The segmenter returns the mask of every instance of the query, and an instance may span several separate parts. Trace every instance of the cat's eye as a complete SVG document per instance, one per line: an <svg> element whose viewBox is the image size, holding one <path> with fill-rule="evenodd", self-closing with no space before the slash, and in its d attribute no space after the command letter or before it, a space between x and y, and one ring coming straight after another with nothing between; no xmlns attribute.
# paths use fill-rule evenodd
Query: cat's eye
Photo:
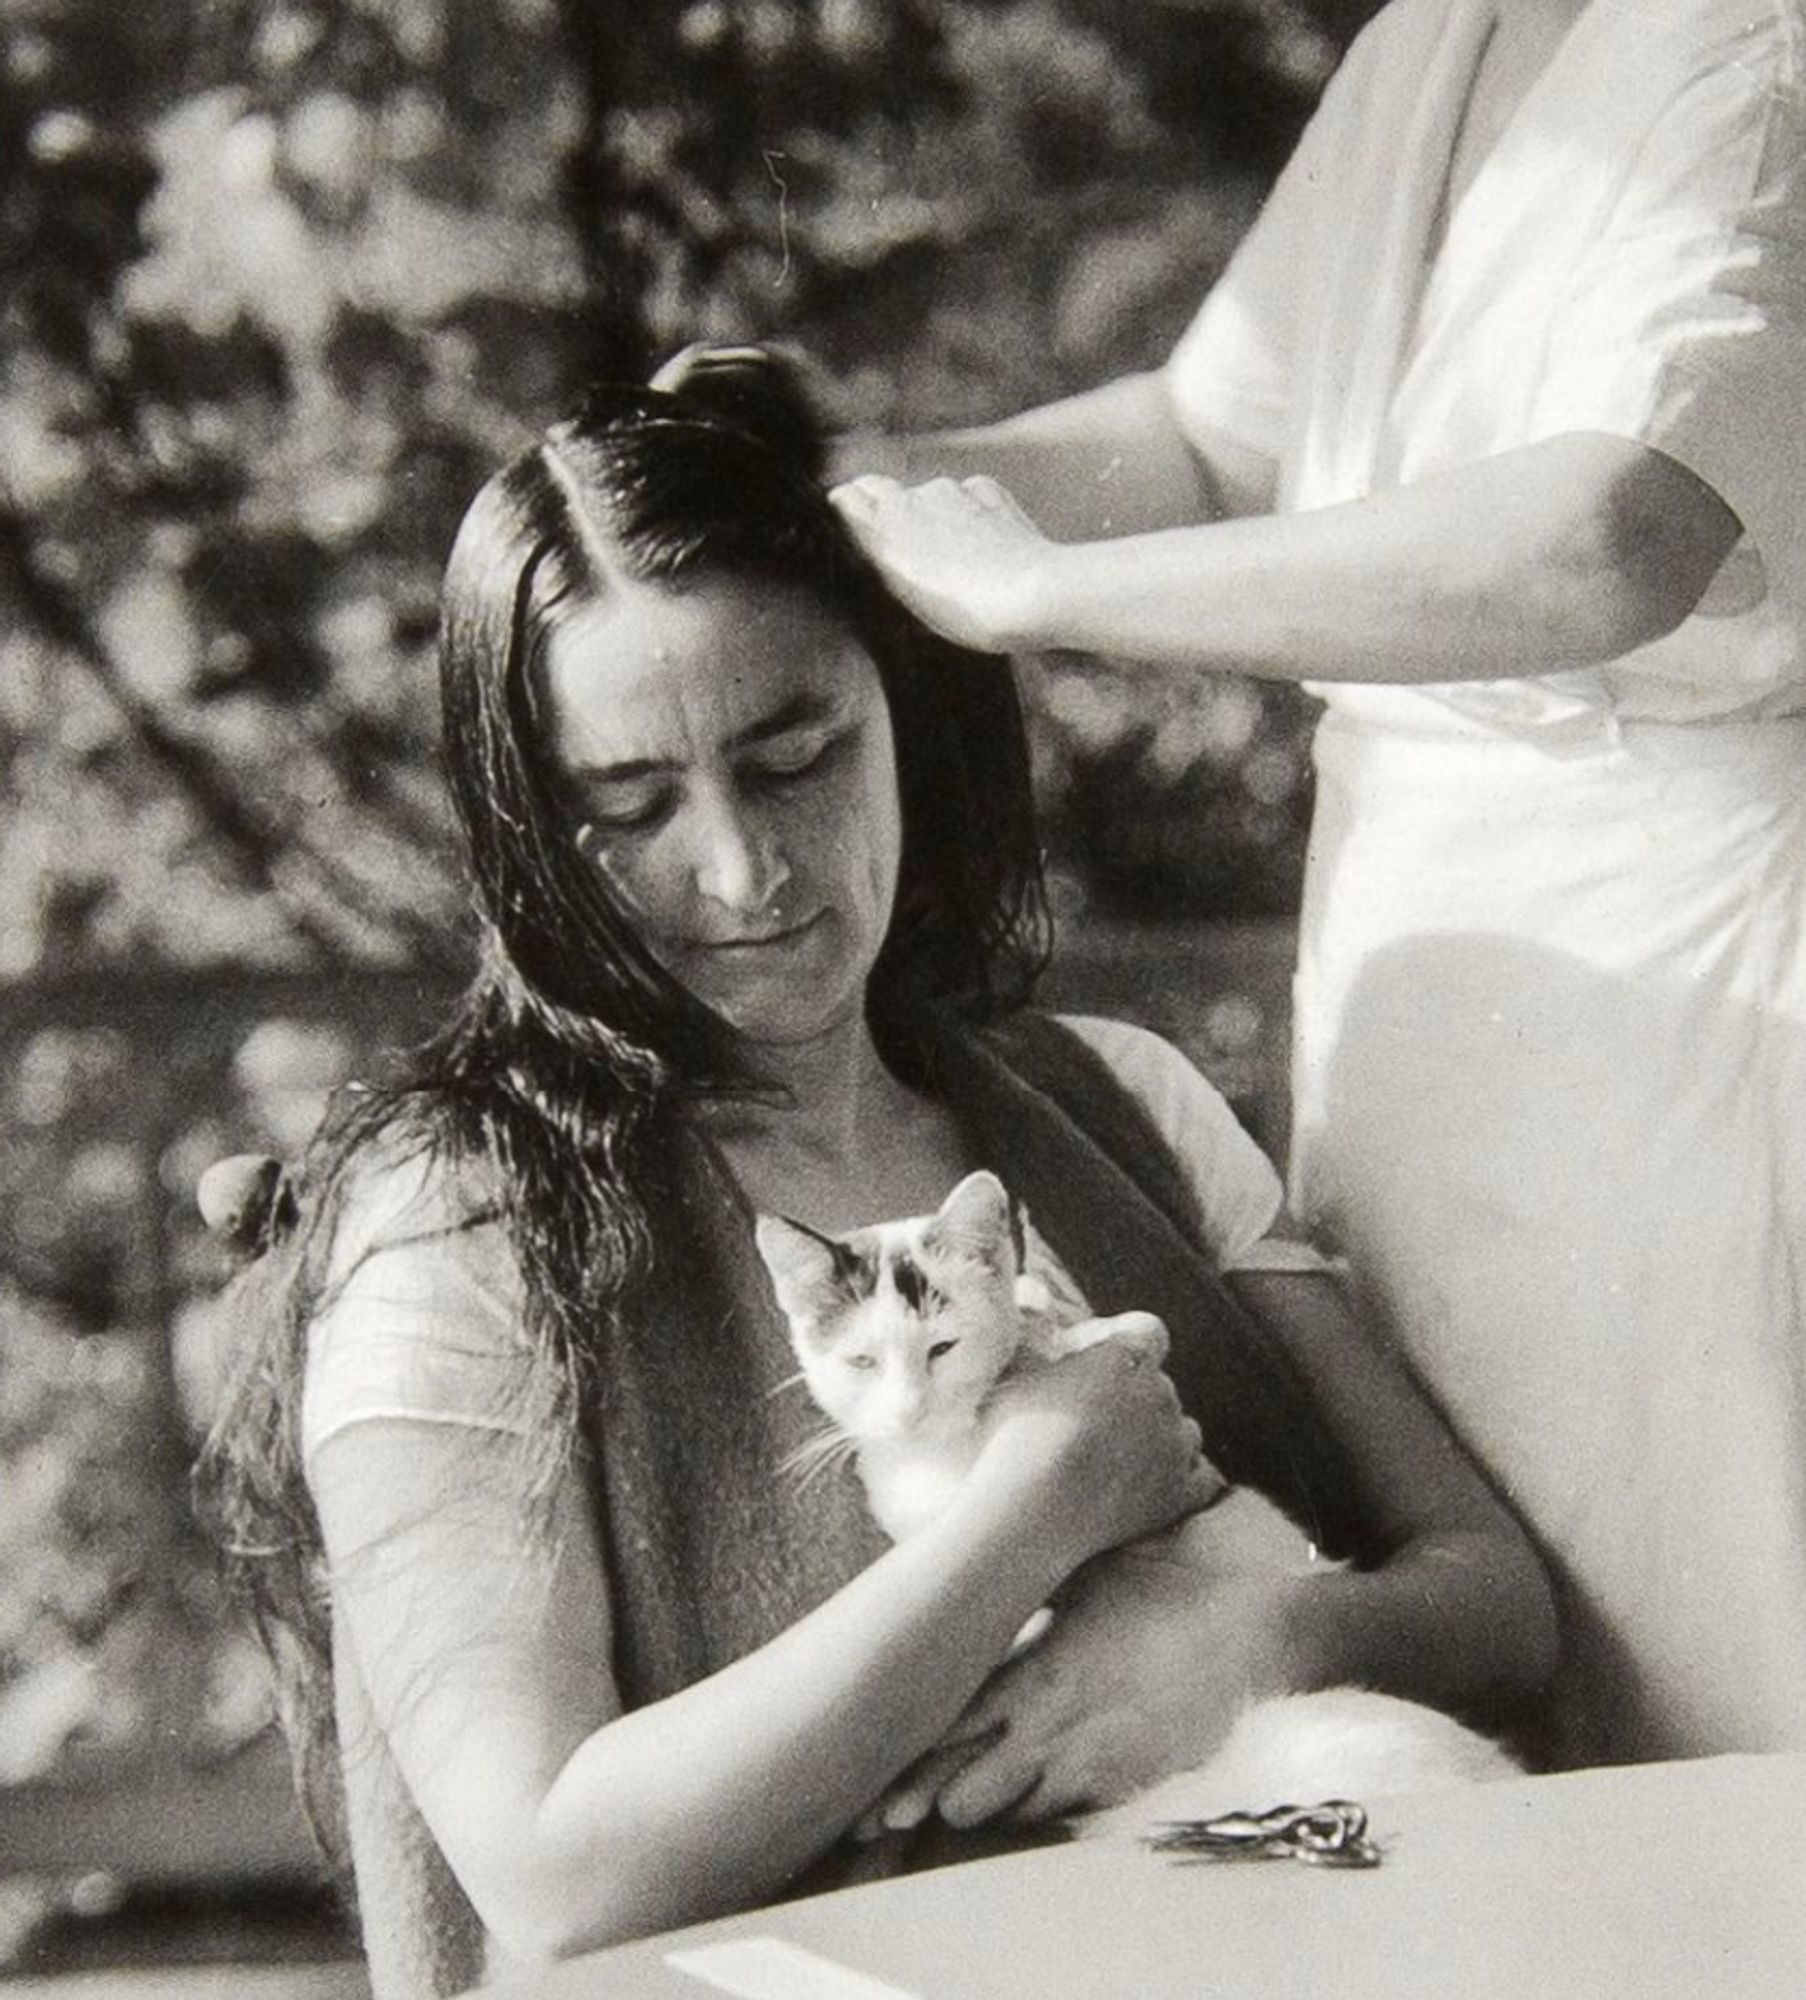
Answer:
<svg viewBox="0 0 1806 2000"><path fill-rule="evenodd" d="M942 1357L951 1351L960 1343L955 1339L945 1339L931 1344L927 1351L927 1358L930 1363Z"/></svg>
<svg viewBox="0 0 1806 2000"><path fill-rule="evenodd" d="M877 1366L877 1356L867 1353L856 1353L844 1357L847 1367L868 1372Z"/></svg>

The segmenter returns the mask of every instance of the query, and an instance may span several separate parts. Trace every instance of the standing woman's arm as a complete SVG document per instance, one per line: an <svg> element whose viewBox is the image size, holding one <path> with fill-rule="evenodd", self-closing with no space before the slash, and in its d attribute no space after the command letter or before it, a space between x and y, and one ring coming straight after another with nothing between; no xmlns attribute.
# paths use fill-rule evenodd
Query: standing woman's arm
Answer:
<svg viewBox="0 0 1806 2000"><path fill-rule="evenodd" d="M1548 303L1533 398L1498 453L1367 497L1277 517L1047 537L984 480L911 487L861 477L839 490L847 520L902 596L936 627L978 648L1090 650L1183 673L1238 670L1279 679L1413 683L1528 677L1613 661L1669 634L1695 610L1739 538L1793 634L1806 622L1806 515L1798 497L1806 433L1806 93L1789 9L1752 13L1728 41L1683 11L1650 33L1671 37L1672 87L1652 96L1612 193ZM1301 390L1294 371L1300 292L1324 239L1312 231L1313 190L1340 186L1336 105L1360 84L1345 65L1295 158L1166 372L1190 433L1236 412L1237 438L1279 462Z"/></svg>
<svg viewBox="0 0 1806 2000"><path fill-rule="evenodd" d="M1275 507L1292 394L1299 317L1309 279L1310 247L1325 183L1334 185L1342 102L1352 94L1339 73L1203 307L1169 359L1156 367L993 423L892 438L857 434L839 440L830 460L834 476L843 483L870 474L915 486L930 480L979 478L1002 484L1044 534L1060 544L1086 544L1269 512ZM881 565L889 567L884 547L873 545Z"/></svg>
<svg viewBox="0 0 1806 2000"><path fill-rule="evenodd" d="M1741 532L1739 519L1704 479L1658 449L1606 433L1571 433L1345 504L1283 516L1200 524L1071 544L1047 540L1001 488L982 478L909 486L867 475L835 490L844 517L899 596L938 631L982 651L1084 650L1180 672L1236 671L1292 681L1433 682L1510 678L1603 663L1667 634L1692 611Z"/></svg>
<svg viewBox="0 0 1806 2000"><path fill-rule="evenodd" d="M1084 393L983 426L894 437L854 433L836 441L831 456L834 476L842 481L873 473L909 483L982 474L1002 483L1044 533L1063 543L1099 540L1268 510L1274 501L1274 467L1270 458L1228 437L1182 427L1167 370L1130 375Z"/></svg>

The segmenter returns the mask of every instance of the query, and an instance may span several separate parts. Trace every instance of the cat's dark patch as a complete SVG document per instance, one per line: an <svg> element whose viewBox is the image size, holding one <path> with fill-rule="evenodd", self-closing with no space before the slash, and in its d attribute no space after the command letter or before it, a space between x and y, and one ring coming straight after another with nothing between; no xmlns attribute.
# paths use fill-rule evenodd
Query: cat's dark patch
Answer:
<svg viewBox="0 0 1806 2000"><path fill-rule="evenodd" d="M945 1296L908 1252L899 1252L893 1257L890 1268L893 1285L900 1300L911 1312L920 1315L929 1310L937 1310L946 1304Z"/></svg>
<svg viewBox="0 0 1806 2000"><path fill-rule="evenodd" d="M852 1303L871 1297L876 1288L878 1276L877 1260L864 1256L845 1243L828 1237L819 1237L821 1241L827 1243L833 1254L833 1273L835 1280Z"/></svg>

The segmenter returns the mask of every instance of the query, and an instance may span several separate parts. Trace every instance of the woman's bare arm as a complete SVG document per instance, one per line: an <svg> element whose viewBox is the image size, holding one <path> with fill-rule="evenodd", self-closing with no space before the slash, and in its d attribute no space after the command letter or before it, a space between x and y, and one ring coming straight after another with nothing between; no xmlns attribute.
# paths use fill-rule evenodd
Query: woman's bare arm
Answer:
<svg viewBox="0 0 1806 2000"><path fill-rule="evenodd" d="M830 458L835 479L882 473L905 483L985 474L1006 486L1043 533L1066 543L1129 535L1267 509L1273 502L1273 464L1224 438L1190 439L1178 423L1165 373L1154 371L1127 376L1095 389L984 426L892 437L855 432L836 440Z"/></svg>
<svg viewBox="0 0 1806 2000"><path fill-rule="evenodd" d="M510 1437L400 1420L365 1420L326 1438L311 1469L339 1619L384 1733L435 1837L485 1922L519 1954L540 1959L724 1912L768 1896L850 1824L900 1767L941 1736L1033 1609L1086 1556L1198 1502L1196 1439L1157 1367L1128 1368L1127 1353L1150 1336L1132 1333L1011 1388L975 1470L941 1520L881 1558L778 1639L671 1698L625 1716L610 1676L611 1620L601 1558L574 1480L558 1497L554 1536L542 1542L521 1532Z"/></svg>
<svg viewBox="0 0 1806 2000"><path fill-rule="evenodd" d="M1536 1693L1554 1671L1558 1638L1553 1587L1527 1534L1335 1278L1319 1271L1230 1273L1231 1288L1287 1353L1351 1468L1382 1559L1370 1567L1311 1576L1287 1606L1284 1646L1288 1677L1303 1687L1357 1682L1459 1710L1497 1710Z"/></svg>
<svg viewBox="0 0 1806 2000"><path fill-rule="evenodd" d="M1188 1521L1180 1535L1114 1551L1086 1566L1066 1589L1048 1637L994 1676L938 1750L890 1793L880 1817L911 1825L933 1806L953 1825L974 1825L1002 1814L1033 1821L1116 1800L1152 1780L1206 1759L1249 1699L1355 1682L1473 1715L1500 1713L1536 1694L1554 1669L1558 1636L1552 1586L1526 1536L1395 1360L1361 1323L1327 1273L1247 1273L1230 1277L1237 1294L1291 1358L1358 1476L1379 1559L1359 1571L1275 1566L1266 1529L1226 1502Z"/></svg>
<svg viewBox="0 0 1806 2000"><path fill-rule="evenodd" d="M881 478L860 478L835 490L845 518L902 599L946 636L985 651L1085 650L1177 671L1235 670L1288 681L1409 683L1511 678L1600 664L1665 635L1693 610L1742 530L1735 514L1696 474L1652 447L1603 433L1572 433L1348 503L1297 514L1182 526L1073 543L1049 541L1002 490L979 478L906 487Z"/></svg>

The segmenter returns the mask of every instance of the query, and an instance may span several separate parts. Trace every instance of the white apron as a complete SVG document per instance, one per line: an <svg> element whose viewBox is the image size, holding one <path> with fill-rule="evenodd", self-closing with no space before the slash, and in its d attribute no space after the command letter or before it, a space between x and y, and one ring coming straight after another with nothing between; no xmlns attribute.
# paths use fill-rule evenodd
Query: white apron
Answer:
<svg viewBox="0 0 1806 2000"><path fill-rule="evenodd" d="M1185 419L1272 456L1286 508L1326 505L1569 431L1641 438L1690 465L1736 509L1747 532L1697 614L1670 638L1601 669L1502 683L1327 688L1297 988L1295 1199L1304 1219L1349 1252L1429 1388L1551 1554L1567 1593L1570 1654L1559 1691L1564 1752L1579 1759L1806 1745L1806 554L1806 158L1798 0L1592 0L1453 213L1432 267L1425 262L1462 104L1491 19L1487 0L1397 0L1356 44L1265 212L1170 364Z"/></svg>

